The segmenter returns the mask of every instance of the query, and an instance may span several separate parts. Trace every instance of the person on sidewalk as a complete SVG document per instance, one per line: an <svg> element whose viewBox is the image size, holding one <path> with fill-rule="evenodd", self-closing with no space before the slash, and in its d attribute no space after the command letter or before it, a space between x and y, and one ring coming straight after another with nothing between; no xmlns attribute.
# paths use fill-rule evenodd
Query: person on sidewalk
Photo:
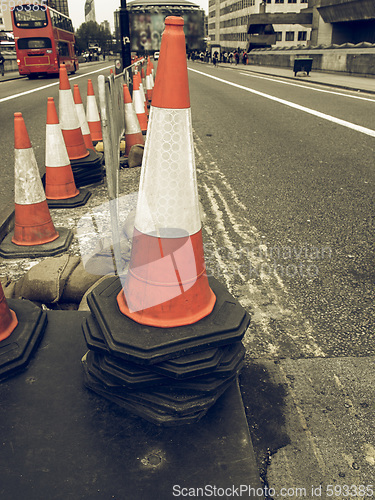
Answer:
<svg viewBox="0 0 375 500"><path fill-rule="evenodd" d="M5 59L1 52L0 53L0 68L1 76L4 76L4 67Z"/></svg>

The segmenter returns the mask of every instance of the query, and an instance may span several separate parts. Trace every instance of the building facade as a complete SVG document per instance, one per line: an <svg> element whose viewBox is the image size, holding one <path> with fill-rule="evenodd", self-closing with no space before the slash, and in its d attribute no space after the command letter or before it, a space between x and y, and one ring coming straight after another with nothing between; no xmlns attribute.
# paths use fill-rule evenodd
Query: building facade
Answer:
<svg viewBox="0 0 375 500"><path fill-rule="evenodd" d="M164 21L167 16L174 15L184 17L184 30L186 41L187 50L204 50L206 41L205 26L205 15L204 10L194 3L187 0L133 0L127 4L127 8L129 15L131 51L139 54L150 53L160 50L161 37L164 30ZM118 39L119 27L119 11L115 11L115 28Z"/></svg>
<svg viewBox="0 0 375 500"><path fill-rule="evenodd" d="M356 43L365 42L375 43L375 0L209 0L208 29L208 37L212 45L220 45L222 51L241 50L251 50L255 48L270 47L293 47L324 44Z"/></svg>
<svg viewBox="0 0 375 500"><path fill-rule="evenodd" d="M85 22L87 22L91 21L96 22L95 5L94 0L86 0L84 8L85 16Z"/></svg>
<svg viewBox="0 0 375 500"><path fill-rule="evenodd" d="M68 0L47 0L46 4L52 8L56 10L69 17L69 13Z"/></svg>

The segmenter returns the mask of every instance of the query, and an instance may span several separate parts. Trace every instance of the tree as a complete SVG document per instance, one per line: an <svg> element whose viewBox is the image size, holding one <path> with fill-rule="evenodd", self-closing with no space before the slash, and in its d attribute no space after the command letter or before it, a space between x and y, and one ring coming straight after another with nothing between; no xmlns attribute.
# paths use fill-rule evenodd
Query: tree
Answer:
<svg viewBox="0 0 375 500"><path fill-rule="evenodd" d="M76 40L76 45L79 53L87 51L89 44L98 44L101 48L103 53L108 53L109 50L111 50L112 42L112 37L110 31L94 21L90 21L82 24L77 30L75 34Z"/></svg>

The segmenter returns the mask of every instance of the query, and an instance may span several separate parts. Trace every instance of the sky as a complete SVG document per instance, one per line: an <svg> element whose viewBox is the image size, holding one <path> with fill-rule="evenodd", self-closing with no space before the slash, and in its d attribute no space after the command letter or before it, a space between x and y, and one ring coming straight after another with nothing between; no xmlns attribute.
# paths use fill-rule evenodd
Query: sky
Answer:
<svg viewBox="0 0 375 500"><path fill-rule="evenodd" d="M95 6L96 20L99 24L105 20L109 20L112 31L114 28L114 11L120 8L121 0L95 0ZM72 19L74 28L77 29L81 24L85 22L84 11L85 0L68 0L70 18ZM189 0L204 9L207 14L208 12L208 0Z"/></svg>

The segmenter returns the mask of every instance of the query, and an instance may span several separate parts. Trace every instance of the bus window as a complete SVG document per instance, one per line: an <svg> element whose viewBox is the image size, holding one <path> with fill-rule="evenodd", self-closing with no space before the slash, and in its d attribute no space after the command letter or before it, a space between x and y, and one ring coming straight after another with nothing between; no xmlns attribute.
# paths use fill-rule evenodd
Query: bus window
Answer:
<svg viewBox="0 0 375 500"><path fill-rule="evenodd" d="M29 10L31 11L24 10L20 10L16 8L13 12L14 17L15 25L20 28L32 28L45 27L48 23L46 11L42 10Z"/></svg>
<svg viewBox="0 0 375 500"><path fill-rule="evenodd" d="M60 41L58 43L58 50L59 56L65 57L69 57L69 47L68 43Z"/></svg>
<svg viewBox="0 0 375 500"><path fill-rule="evenodd" d="M52 44L50 39L48 38L24 38L17 41L19 50L38 49L48 48L52 48Z"/></svg>

